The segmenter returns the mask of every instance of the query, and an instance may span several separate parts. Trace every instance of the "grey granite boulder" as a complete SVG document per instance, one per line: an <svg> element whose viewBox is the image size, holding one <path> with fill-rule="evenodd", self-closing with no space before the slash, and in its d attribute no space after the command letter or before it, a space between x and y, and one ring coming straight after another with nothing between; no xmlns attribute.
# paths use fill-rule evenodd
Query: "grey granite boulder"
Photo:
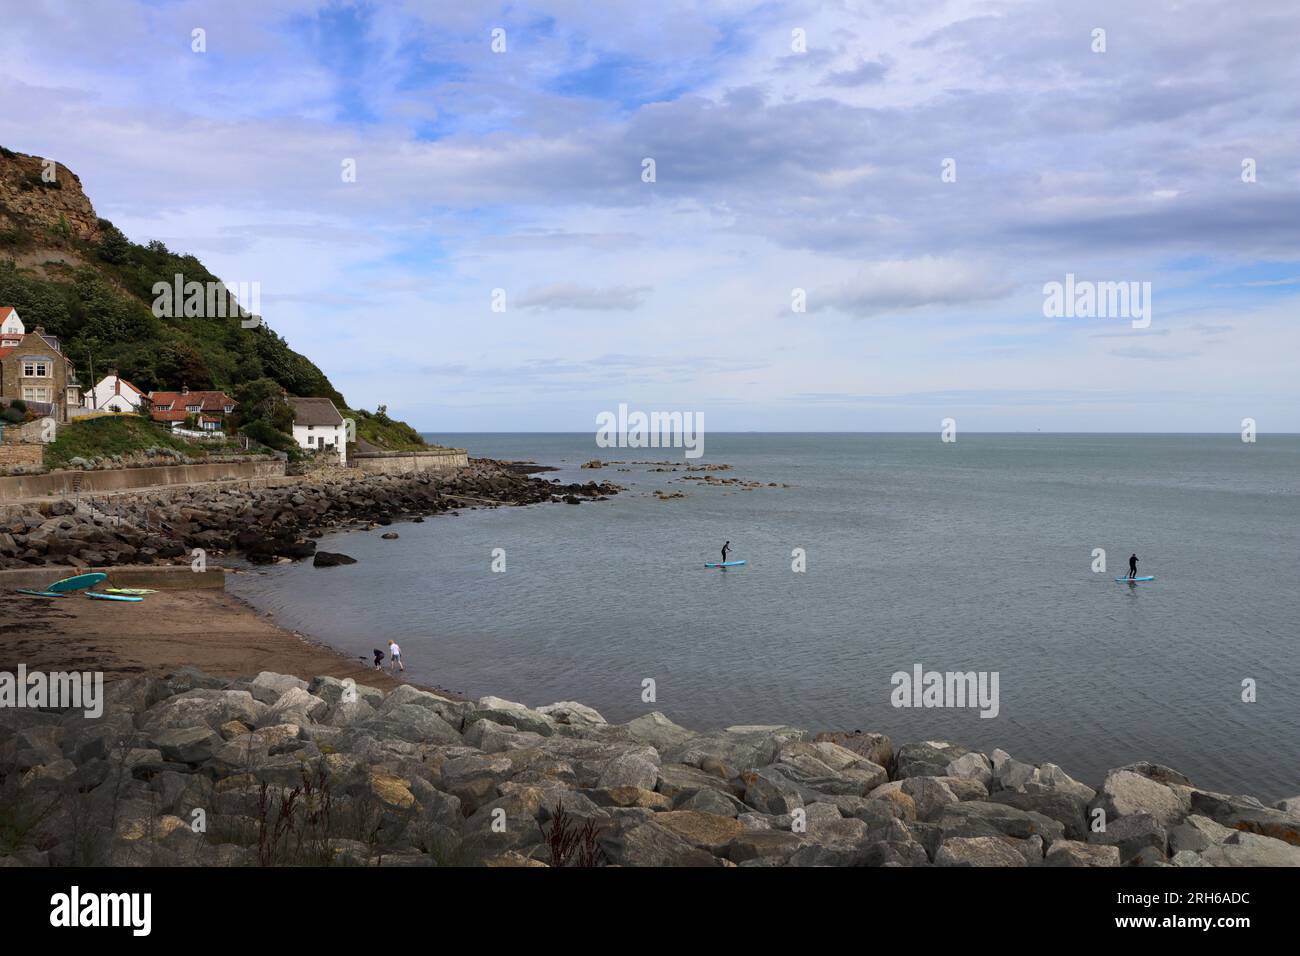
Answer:
<svg viewBox="0 0 1300 956"><path fill-rule="evenodd" d="M603 832L597 841L609 863L624 866L712 867L722 863L709 851L698 848L677 834L652 822L644 822L624 829L612 828Z"/></svg>
<svg viewBox="0 0 1300 956"><path fill-rule="evenodd" d="M993 780L991 790L995 792L1001 790L1022 791L1026 784L1038 781L1038 770L1034 766L1015 759L1008 753L1000 749L995 749L991 756Z"/></svg>
<svg viewBox="0 0 1300 956"><path fill-rule="evenodd" d="M990 801L1041 814L1062 823L1066 838L1074 840L1084 840L1088 838L1087 800L1061 791L1036 789L1023 791L1003 790L991 795Z"/></svg>
<svg viewBox="0 0 1300 956"><path fill-rule="evenodd" d="M1300 867L1300 848L1284 841L1248 832L1237 831L1222 843L1211 846L1201 852L1200 857L1205 864L1214 866L1253 867Z"/></svg>
<svg viewBox="0 0 1300 956"><path fill-rule="evenodd" d="M219 734L206 725L188 727L168 727L158 730L150 735L150 741L160 752L164 758L187 764L199 764L209 759L225 743Z"/></svg>
<svg viewBox="0 0 1300 956"><path fill-rule="evenodd" d="M894 751L890 738L883 734L859 731L850 732L844 731L835 731L818 733L815 738L815 742L827 742L836 744L888 770L894 765Z"/></svg>
<svg viewBox="0 0 1300 956"><path fill-rule="evenodd" d="M952 762L970 752L968 748L942 741L925 741L904 744L897 751L895 757L895 779L900 779L917 776L945 776L948 767Z"/></svg>
<svg viewBox="0 0 1300 956"><path fill-rule="evenodd" d="M1127 864L1133 861L1147 849L1155 850L1161 859L1165 858L1169 845L1169 838L1165 827L1152 815L1145 813L1136 813L1109 821L1104 831L1088 831L1087 841L1094 844L1115 846L1119 849L1121 863Z"/></svg>
<svg viewBox="0 0 1300 956"><path fill-rule="evenodd" d="M982 753L970 752L949 762L943 775L953 777L975 780L981 784L986 792L992 784L993 777L991 760Z"/></svg>
<svg viewBox="0 0 1300 956"><path fill-rule="evenodd" d="M959 798L948 785L937 777L929 776L914 776L886 783L867 794L869 799L878 800L887 798L890 793L897 791L908 795L915 807L915 819L926 821L932 820L940 816L946 807L959 802Z"/></svg>
<svg viewBox="0 0 1300 956"><path fill-rule="evenodd" d="M1017 849L1012 840L1004 837L985 836L981 837L955 837L944 840L935 855L934 862L936 866L952 867L956 866L1019 867L1029 864L1026 854Z"/></svg>
<svg viewBox="0 0 1300 956"><path fill-rule="evenodd" d="M1196 790L1191 793L1191 808L1194 813L1203 815L1226 827L1283 841L1294 846L1300 847L1300 815L1265 807L1257 800L1250 797L1225 795Z"/></svg>
<svg viewBox="0 0 1300 956"><path fill-rule="evenodd" d="M942 830L945 837L1005 836L1024 840L1036 835L1041 836L1047 846L1064 838L1064 826L1058 821L1033 811L1025 811L1001 804L979 801L968 801L948 805L935 821Z"/></svg>
<svg viewBox="0 0 1300 956"><path fill-rule="evenodd" d="M1107 824L1120 817L1138 813L1147 813L1168 828L1176 825L1186 814L1182 801L1168 786L1157 782L1148 776L1129 770L1112 770L1108 774L1092 806L1101 808L1105 811Z"/></svg>
<svg viewBox="0 0 1300 956"><path fill-rule="evenodd" d="M1168 838L1169 849L1172 854L1184 852L1200 852L1214 845L1225 842L1236 831L1213 821L1208 817L1197 814L1188 816L1184 821L1169 831Z"/></svg>
<svg viewBox="0 0 1300 956"><path fill-rule="evenodd" d="M1093 844L1070 840L1059 840L1053 842L1046 852L1044 860L1045 865L1056 867L1114 867L1122 864L1118 846Z"/></svg>
<svg viewBox="0 0 1300 956"><path fill-rule="evenodd" d="M798 786L771 767L764 768L744 775L745 789L743 799L746 804L763 813L774 814L788 813L793 809L803 807L804 801Z"/></svg>

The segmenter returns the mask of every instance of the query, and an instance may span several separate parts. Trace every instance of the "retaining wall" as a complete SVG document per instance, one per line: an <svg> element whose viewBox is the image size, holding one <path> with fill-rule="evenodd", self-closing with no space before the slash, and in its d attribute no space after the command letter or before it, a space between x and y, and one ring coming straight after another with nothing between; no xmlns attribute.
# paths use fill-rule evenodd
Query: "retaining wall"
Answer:
<svg viewBox="0 0 1300 956"><path fill-rule="evenodd" d="M283 460L269 458L252 461L131 468L94 471L60 471L36 475L23 475L0 478L0 500L52 496L70 496L78 491L73 481L80 475L79 493L83 495L184 484L285 476L285 464Z"/></svg>

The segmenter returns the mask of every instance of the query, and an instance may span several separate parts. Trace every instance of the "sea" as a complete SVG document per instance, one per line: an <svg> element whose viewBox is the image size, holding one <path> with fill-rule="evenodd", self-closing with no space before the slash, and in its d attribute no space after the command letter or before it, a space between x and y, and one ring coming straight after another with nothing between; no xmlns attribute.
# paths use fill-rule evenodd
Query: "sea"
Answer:
<svg viewBox="0 0 1300 956"><path fill-rule="evenodd" d="M536 705L576 699L618 722L655 710L690 728L781 723L809 729L882 731L895 741L945 740L1038 763L1049 761L1096 787L1108 769L1141 759L1174 767L1203 788L1277 799L1300 793L1300 436L1264 436L1248 444L1237 435L963 434L949 443L936 434L709 433L698 459L677 448L598 448L593 434L461 434L425 436L483 457L532 461L559 469L537 476L546 481L612 481L627 490L605 501L475 509L387 528L326 534L318 546L357 558L356 565L315 569L310 562L253 569L230 577L229 589L287 626L359 658L398 640L411 681ZM962 699L949 673L984 680L985 701ZM1131 553L1152 582L1122 584ZM706 568L727 541L736 569ZM933 672L947 693L913 694Z"/></svg>

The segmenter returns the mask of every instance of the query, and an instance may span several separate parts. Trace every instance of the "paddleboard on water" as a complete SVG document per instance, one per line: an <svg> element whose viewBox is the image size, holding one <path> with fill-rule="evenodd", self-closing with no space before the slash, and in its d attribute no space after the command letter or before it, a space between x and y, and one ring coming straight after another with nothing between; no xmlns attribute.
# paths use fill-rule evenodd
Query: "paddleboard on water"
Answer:
<svg viewBox="0 0 1300 956"><path fill-rule="evenodd" d="M79 591L91 588L107 579L107 574L99 572L80 575L60 580L48 586L47 591L59 593Z"/></svg>
<svg viewBox="0 0 1300 956"><path fill-rule="evenodd" d="M70 596L62 593L47 591L40 591L32 589L20 588L15 590L19 593L33 596L52 597L58 597L60 598Z"/></svg>
<svg viewBox="0 0 1300 956"><path fill-rule="evenodd" d="M1141 576L1130 578L1126 576L1124 577L1119 577L1114 580L1117 582L1128 582L1132 583L1152 581L1155 580L1155 576Z"/></svg>
<svg viewBox="0 0 1300 956"><path fill-rule="evenodd" d="M705 567L708 568L729 567L745 565L747 560L741 560L724 562L722 563L706 563Z"/></svg>
<svg viewBox="0 0 1300 956"><path fill-rule="evenodd" d="M140 602L144 599L139 597L110 594L99 592L91 592L87 591L85 596L93 599L123 602Z"/></svg>

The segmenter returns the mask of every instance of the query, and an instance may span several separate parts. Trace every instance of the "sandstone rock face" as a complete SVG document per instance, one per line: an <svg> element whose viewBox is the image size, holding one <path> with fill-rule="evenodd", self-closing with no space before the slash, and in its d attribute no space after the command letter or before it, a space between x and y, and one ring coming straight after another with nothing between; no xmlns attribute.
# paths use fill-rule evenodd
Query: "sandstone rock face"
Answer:
<svg viewBox="0 0 1300 956"><path fill-rule="evenodd" d="M0 152L0 203L32 226L42 229L59 229L64 222L74 237L93 242L98 241L101 235L95 210L84 192L79 177L57 161L49 168L53 175L54 182L43 181L47 168L45 158L7 151ZM0 212L0 228L14 228L13 217Z"/></svg>

